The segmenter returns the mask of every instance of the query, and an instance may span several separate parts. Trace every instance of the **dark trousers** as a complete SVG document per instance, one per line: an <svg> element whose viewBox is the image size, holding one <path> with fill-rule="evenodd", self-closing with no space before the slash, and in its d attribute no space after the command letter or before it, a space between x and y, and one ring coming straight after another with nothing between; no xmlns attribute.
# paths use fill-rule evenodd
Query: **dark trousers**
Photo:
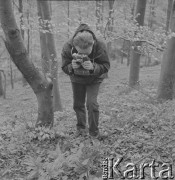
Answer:
<svg viewBox="0 0 175 180"><path fill-rule="evenodd" d="M97 101L97 97L100 85L100 83L95 84L87 85L76 83L72 83L73 95L73 108L76 113L77 119L77 129L85 129L86 127L86 115L85 100L88 113L88 114L89 134L93 136L97 135L99 131L98 127L99 119L99 106Z"/></svg>

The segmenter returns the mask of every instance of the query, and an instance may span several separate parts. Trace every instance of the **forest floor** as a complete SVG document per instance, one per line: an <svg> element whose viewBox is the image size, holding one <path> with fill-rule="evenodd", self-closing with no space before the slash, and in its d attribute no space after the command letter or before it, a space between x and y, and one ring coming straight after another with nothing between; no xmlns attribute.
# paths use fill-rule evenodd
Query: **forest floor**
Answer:
<svg viewBox="0 0 175 180"><path fill-rule="evenodd" d="M156 97L157 89L160 72L160 65L152 67L144 67L140 69L140 76L139 87L131 90L128 86L129 68L124 65L119 65L113 60L109 74L109 78L102 83L98 99L100 107L100 131L107 132L111 136L101 141L93 140L88 137L84 137L74 138L76 122L76 118L72 108L72 91L69 77L59 71L59 79L60 91L64 112L56 112L54 126L53 130L38 128L34 127L37 116L37 106L36 97L29 86L23 87L21 83L16 83L13 91L9 86L7 89L7 99L0 98L0 179L5 180L30 180L34 179L45 180L101 180L103 172L102 163L105 158L123 158L119 168L121 172L114 173L115 179L121 179L127 168L127 163L134 163L138 168L141 163L153 163L153 159L158 166L154 175L163 177L171 175L170 170L174 175L175 165L175 143L174 133L175 127L174 114L175 101L157 102ZM145 179L151 179L151 168L146 168L145 173ZM132 170L129 174L125 173L127 177L132 176ZM137 176L141 169L137 168Z"/></svg>

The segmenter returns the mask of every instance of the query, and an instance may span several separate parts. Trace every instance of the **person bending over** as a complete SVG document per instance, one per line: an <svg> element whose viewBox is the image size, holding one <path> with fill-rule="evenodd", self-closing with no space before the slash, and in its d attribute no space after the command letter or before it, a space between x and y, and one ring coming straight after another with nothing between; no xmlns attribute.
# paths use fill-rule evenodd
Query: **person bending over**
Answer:
<svg viewBox="0 0 175 180"><path fill-rule="evenodd" d="M99 89L101 83L105 77L110 67L109 57L107 52L105 43L103 41L96 37L94 33L87 24L80 24L72 38L64 44L62 51L62 69L66 74L70 76L72 86L73 94L73 108L76 113L77 121L77 136L86 134L86 114L85 101L87 106L88 115L89 135L95 138L99 138L103 135L99 131L98 124L99 126L99 106L97 100Z"/></svg>

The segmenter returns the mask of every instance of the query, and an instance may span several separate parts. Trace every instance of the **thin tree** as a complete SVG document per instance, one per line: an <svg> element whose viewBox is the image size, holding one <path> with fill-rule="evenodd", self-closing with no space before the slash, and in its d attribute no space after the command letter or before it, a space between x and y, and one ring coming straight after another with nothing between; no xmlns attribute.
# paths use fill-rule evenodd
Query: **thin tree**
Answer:
<svg viewBox="0 0 175 180"><path fill-rule="evenodd" d="M115 0L108 0L109 6L109 10L108 25L108 31L109 37L110 35L113 31L114 19L113 15L114 13L114 9L113 8ZM107 48L110 55L111 49L111 42L110 40L107 44Z"/></svg>
<svg viewBox="0 0 175 180"><path fill-rule="evenodd" d="M132 49L131 56L130 70L129 81L129 86L132 87L138 84L139 77L140 61L140 57L141 55L138 49L139 46L141 46L141 42L139 41L137 41L133 43L134 48ZM136 15L136 20L139 26L143 26L144 24L144 20L146 5L147 0L137 0Z"/></svg>
<svg viewBox="0 0 175 180"><path fill-rule="evenodd" d="M167 40L167 46L165 49L161 65L161 70L159 83L158 90L158 98L163 99L173 99L175 96L175 53L174 49L175 45L175 38L173 35L171 38ZM169 27L171 32L175 32L175 3L174 1L173 6L170 21L170 27Z"/></svg>
<svg viewBox="0 0 175 180"><path fill-rule="evenodd" d="M49 7L48 1L45 1L37 0L38 10L39 10L41 14L39 14L42 19L43 27L45 32L43 34L40 30L41 39L40 37L41 43L41 47L42 57L45 56L44 63L45 73L50 73L53 81L53 95L54 111L62 111L62 107L59 89L58 80L58 66L57 55L56 51L54 38L53 34L53 30L51 22L50 8ZM51 64L50 62L51 59Z"/></svg>
<svg viewBox="0 0 175 180"><path fill-rule="evenodd" d="M155 0L151 0L150 3L150 12L148 21L148 25L151 29L152 28L155 16L155 3L156 1Z"/></svg>
<svg viewBox="0 0 175 180"><path fill-rule="evenodd" d="M18 8L20 15L20 29L23 40L24 40L25 31L24 30L23 25L24 27L23 13L23 1L21 0L19 0L19 8ZM23 86L26 86L27 84L27 83L24 77L22 77Z"/></svg>
<svg viewBox="0 0 175 180"><path fill-rule="evenodd" d="M170 31L169 30L169 26L170 22L171 13L173 2L173 0L168 0L168 6L167 13L166 26L166 32Z"/></svg>
<svg viewBox="0 0 175 180"><path fill-rule="evenodd" d="M68 30L68 38L69 40L70 28L70 1L68 0L67 3L67 16L68 22L67 20Z"/></svg>
<svg viewBox="0 0 175 180"><path fill-rule="evenodd" d="M0 0L0 16L1 26L5 35L5 37L4 41L7 49L14 63L25 78L33 90L37 98L38 104L38 118L36 124L36 126L49 126L49 127L53 126L54 115L53 110L52 89L53 85L51 79L48 77L46 77L37 70L34 65L29 59L27 51L24 45L24 43L19 29L16 22L13 11L12 6L12 1L10 0Z"/></svg>
<svg viewBox="0 0 175 180"><path fill-rule="evenodd" d="M101 0L96 0L96 21L97 19L96 25L96 29L102 33L103 29L103 24L102 26L103 20L103 1Z"/></svg>
<svg viewBox="0 0 175 180"><path fill-rule="evenodd" d="M1 71L0 74L0 96L3 96L3 81Z"/></svg>
<svg viewBox="0 0 175 180"><path fill-rule="evenodd" d="M29 9L30 4L29 0L27 0L28 6L29 4L27 11L27 21L28 25L27 32L27 49L28 55L30 52L30 27L29 29L30 21L29 22L30 14L30 7Z"/></svg>

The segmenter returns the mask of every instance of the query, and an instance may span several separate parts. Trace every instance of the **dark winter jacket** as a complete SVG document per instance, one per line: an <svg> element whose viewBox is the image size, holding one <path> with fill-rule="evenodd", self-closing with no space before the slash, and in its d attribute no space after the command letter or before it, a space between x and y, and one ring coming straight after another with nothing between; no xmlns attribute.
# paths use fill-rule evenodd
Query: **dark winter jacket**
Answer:
<svg viewBox="0 0 175 180"><path fill-rule="evenodd" d="M110 67L109 57L108 56L105 43L100 40L101 39L96 38L95 34L93 32L89 27L89 26L85 24L81 24L77 29L72 39L65 43L65 44L62 51L62 69L66 74L70 76L71 81L74 82L84 84L88 84L102 82L104 78ZM88 56L90 59L93 64L94 62L94 70L87 76L75 75L72 66L71 62L73 58L72 55L73 53L77 53L77 52L73 45L73 39L79 31L80 32L82 31L88 31L92 34L95 41L93 47L91 54Z"/></svg>

